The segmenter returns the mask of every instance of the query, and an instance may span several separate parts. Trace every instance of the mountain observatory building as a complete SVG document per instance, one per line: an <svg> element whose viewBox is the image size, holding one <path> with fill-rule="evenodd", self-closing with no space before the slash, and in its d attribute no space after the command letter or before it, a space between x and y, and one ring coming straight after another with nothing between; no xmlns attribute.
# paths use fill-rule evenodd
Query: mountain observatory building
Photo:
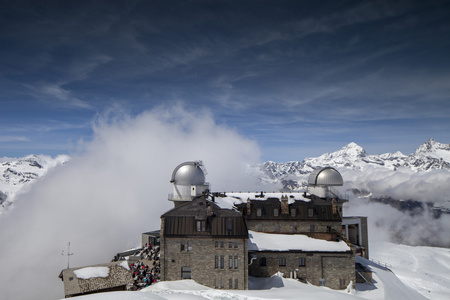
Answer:
<svg viewBox="0 0 450 300"><path fill-rule="evenodd" d="M216 289L248 289L249 276L258 277L270 277L277 273L287 277L334 289L343 289L358 279L358 272L355 268L355 255L368 256L367 221L365 217L343 218L343 204L348 201L341 196L335 187L343 186L343 178L337 170L331 167L316 168L309 176L307 191L302 193L214 193L210 192L202 163L199 161L183 162L174 169L170 181L173 185L173 192L167 199L174 202L174 208L161 215L160 244L161 281L192 279L201 284Z"/></svg>

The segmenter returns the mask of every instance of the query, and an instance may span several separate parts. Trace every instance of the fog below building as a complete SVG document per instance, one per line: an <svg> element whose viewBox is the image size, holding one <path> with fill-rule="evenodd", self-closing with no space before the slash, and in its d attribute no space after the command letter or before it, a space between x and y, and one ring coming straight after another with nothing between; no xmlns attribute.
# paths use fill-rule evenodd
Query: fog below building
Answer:
<svg viewBox="0 0 450 300"><path fill-rule="evenodd" d="M173 190L169 181L174 167L185 161L202 160L207 170L206 180L211 183L211 191L273 191L280 187L258 182L258 178L247 174L247 166L260 163L260 148L256 142L241 135L234 130L217 123L208 111L192 112L180 107L167 108L161 107L133 117L117 108L98 116L93 122L94 138L90 141L80 141L80 151L63 167L57 167L36 182L27 193L18 196L14 209L0 218L0 290L4 299L57 299L63 297L63 284L57 276L67 265L67 256L61 255L62 250L67 255L67 242L71 243L70 267L78 267L110 261L117 252L139 246L142 232L159 229L161 214L174 206L166 199ZM393 239L392 232L399 232L404 235L400 242L412 242L424 232L438 239L446 239L444 228L448 228L448 217L437 220L411 216L384 205L352 199L344 209L344 215L369 215L369 238L371 243ZM352 176L344 173L344 181Z"/></svg>

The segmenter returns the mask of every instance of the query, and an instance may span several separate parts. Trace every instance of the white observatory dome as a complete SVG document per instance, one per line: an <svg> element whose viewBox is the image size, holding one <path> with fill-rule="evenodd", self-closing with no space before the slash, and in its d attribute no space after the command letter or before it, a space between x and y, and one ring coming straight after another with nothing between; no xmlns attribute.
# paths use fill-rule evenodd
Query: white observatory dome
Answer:
<svg viewBox="0 0 450 300"><path fill-rule="evenodd" d="M322 168L318 168L316 169L309 175L308 180L308 185L311 186L342 186L343 184L343 179L340 173L335 169L331 167L324 167Z"/></svg>
<svg viewBox="0 0 450 300"><path fill-rule="evenodd" d="M171 182L177 185L189 186L196 185L205 185L205 175L201 167L201 162L184 162L175 168L172 174Z"/></svg>

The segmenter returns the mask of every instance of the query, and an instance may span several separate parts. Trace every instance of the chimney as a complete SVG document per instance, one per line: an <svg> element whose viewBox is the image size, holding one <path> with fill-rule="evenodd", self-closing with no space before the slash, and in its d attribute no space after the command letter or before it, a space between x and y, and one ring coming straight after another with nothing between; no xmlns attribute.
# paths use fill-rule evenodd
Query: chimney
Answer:
<svg viewBox="0 0 450 300"><path fill-rule="evenodd" d="M288 197L287 195L282 195L281 200L281 214L289 214L289 210Z"/></svg>
<svg viewBox="0 0 450 300"><path fill-rule="evenodd" d="M213 215L213 211L211 206L209 204L207 207L207 216L210 217Z"/></svg>
<svg viewBox="0 0 450 300"><path fill-rule="evenodd" d="M251 215L251 205L250 198L248 198L247 201L247 205L246 209L247 211L246 210L247 215Z"/></svg>

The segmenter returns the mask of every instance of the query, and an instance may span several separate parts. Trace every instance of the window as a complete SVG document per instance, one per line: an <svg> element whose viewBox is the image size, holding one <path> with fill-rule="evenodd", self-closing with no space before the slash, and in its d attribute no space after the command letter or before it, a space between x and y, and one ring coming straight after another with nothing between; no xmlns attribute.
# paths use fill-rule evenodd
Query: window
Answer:
<svg viewBox="0 0 450 300"><path fill-rule="evenodd" d="M274 216L277 217L279 216L279 210L280 209L276 208L274 210Z"/></svg>
<svg viewBox="0 0 450 300"><path fill-rule="evenodd" d="M260 266L266 266L266 257L261 257L260 260Z"/></svg>
<svg viewBox="0 0 450 300"><path fill-rule="evenodd" d="M206 221L204 220L202 221L197 221L197 232L205 232L206 228Z"/></svg>
<svg viewBox="0 0 450 300"><path fill-rule="evenodd" d="M181 275L181 279L191 279L191 268L188 266L184 266L183 268L182 266Z"/></svg>
<svg viewBox="0 0 450 300"><path fill-rule="evenodd" d="M234 248L238 248L238 242L236 242L238 241L234 242Z"/></svg>
<svg viewBox="0 0 450 300"><path fill-rule="evenodd" d="M340 286L342 287L346 285L346 280L344 279L340 279Z"/></svg>
<svg viewBox="0 0 450 300"><path fill-rule="evenodd" d="M219 258L216 254L215 259L215 267L216 269L219 268ZM217 284L216 285L217 287Z"/></svg>
<svg viewBox="0 0 450 300"><path fill-rule="evenodd" d="M192 245L191 241L188 241L188 244L187 251L192 251Z"/></svg>
<svg viewBox="0 0 450 300"><path fill-rule="evenodd" d="M228 231L232 231L233 227L232 229L232 224L233 224L231 219L228 219L227 222L227 229Z"/></svg>
<svg viewBox="0 0 450 300"><path fill-rule="evenodd" d="M229 248L232 248L233 246L233 242L230 241L229 244Z"/></svg>
<svg viewBox="0 0 450 300"><path fill-rule="evenodd" d="M262 232L262 224L258 224L257 226L257 230L258 232Z"/></svg>
<svg viewBox="0 0 450 300"><path fill-rule="evenodd" d="M308 208L308 217L311 217L309 218L313 217L314 213L314 212L313 208Z"/></svg>
<svg viewBox="0 0 450 300"><path fill-rule="evenodd" d="M278 232L280 231L280 229L279 224L275 224L275 230L273 231Z"/></svg>
<svg viewBox="0 0 450 300"><path fill-rule="evenodd" d="M232 289L233 287L233 281L231 277L229 280L229 289Z"/></svg>
<svg viewBox="0 0 450 300"><path fill-rule="evenodd" d="M292 232L296 232L297 230L297 229L296 225L292 225Z"/></svg>
<svg viewBox="0 0 450 300"><path fill-rule="evenodd" d="M290 211L291 217L295 217L296 215L296 209L295 208L291 208Z"/></svg>
<svg viewBox="0 0 450 300"><path fill-rule="evenodd" d="M224 241L221 241L220 248L224 248Z"/></svg>
<svg viewBox="0 0 450 300"><path fill-rule="evenodd" d="M180 251L184 251L185 249L185 242L183 241L181 241L180 247Z"/></svg>
<svg viewBox="0 0 450 300"><path fill-rule="evenodd" d="M215 287L216 289L220 288L220 284L219 286L220 283L218 278L215 278Z"/></svg>
<svg viewBox="0 0 450 300"><path fill-rule="evenodd" d="M238 280L236 277L235 282L235 289L238 289Z"/></svg>
<svg viewBox="0 0 450 300"><path fill-rule="evenodd" d="M223 254L220 258L220 268L223 269L224 269L224 258Z"/></svg>
<svg viewBox="0 0 450 300"><path fill-rule="evenodd" d="M315 227L312 223L310 226L310 232L315 232Z"/></svg>
<svg viewBox="0 0 450 300"><path fill-rule="evenodd" d="M331 232L331 226L327 226L327 232Z"/></svg>
<svg viewBox="0 0 450 300"><path fill-rule="evenodd" d="M236 254L234 257L234 268L237 269L238 267L238 257Z"/></svg>
<svg viewBox="0 0 450 300"><path fill-rule="evenodd" d="M233 257L231 254L229 257L229 269L232 269L233 267Z"/></svg>
<svg viewBox="0 0 450 300"><path fill-rule="evenodd" d="M218 248L219 246L219 242L217 241L215 241L215 248Z"/></svg>
<svg viewBox="0 0 450 300"><path fill-rule="evenodd" d="M257 216L260 217L262 216L262 209L261 208L257 208Z"/></svg>
<svg viewBox="0 0 450 300"><path fill-rule="evenodd" d="M285 257L280 257L279 260L279 266L286 266L286 261Z"/></svg>
<svg viewBox="0 0 450 300"><path fill-rule="evenodd" d="M306 265L306 259L303 257L299 257L299 266L301 267L305 267Z"/></svg>

